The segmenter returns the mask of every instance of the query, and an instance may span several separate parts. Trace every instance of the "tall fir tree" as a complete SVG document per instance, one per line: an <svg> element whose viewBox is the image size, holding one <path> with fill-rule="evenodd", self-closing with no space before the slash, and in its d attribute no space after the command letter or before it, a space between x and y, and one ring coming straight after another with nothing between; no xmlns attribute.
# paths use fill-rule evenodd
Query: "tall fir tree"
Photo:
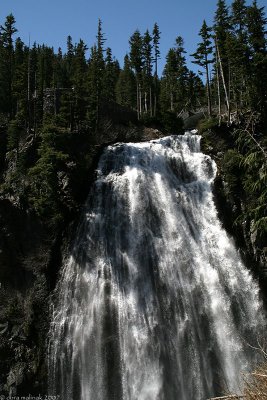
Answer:
<svg viewBox="0 0 267 400"><path fill-rule="evenodd" d="M155 23L153 28L153 32L152 34L154 55L153 60L155 68L154 69L154 116L156 116L157 115L158 103L159 87L158 70L158 61L160 58L160 53L159 42L161 33L159 29L159 27L157 23Z"/></svg>
<svg viewBox="0 0 267 400"><path fill-rule="evenodd" d="M175 48L171 48L168 52L166 58L166 63L163 72L163 76L161 82L161 108L173 112L175 111L176 98L177 80L177 60Z"/></svg>
<svg viewBox="0 0 267 400"><path fill-rule="evenodd" d="M251 89L250 93L251 99L251 104L252 108L260 112L266 123L267 119L267 96L266 92L267 82L267 51L266 28L267 19L265 18L264 7L259 7L257 1L254 0L251 6L247 7L247 18L248 40L251 56Z"/></svg>
<svg viewBox="0 0 267 400"><path fill-rule="evenodd" d="M134 74L131 68L130 60L128 54L124 58L124 64L123 68L120 72L118 80L116 86L116 101L120 104L127 107L135 109L136 103L136 82Z"/></svg>
<svg viewBox="0 0 267 400"><path fill-rule="evenodd" d="M73 71L73 76L72 80L74 85L74 96L75 100L74 107L74 117L77 129L79 130L81 123L85 119L86 111L87 100L87 96L86 85L87 87L86 78L87 66L86 59L86 55L87 47L83 40L79 39L81 40L76 44L74 48Z"/></svg>
<svg viewBox="0 0 267 400"><path fill-rule="evenodd" d="M0 66L0 78L1 94L0 99L2 100L1 105L2 110L8 113L10 118L14 115L14 110L12 110L12 84L14 72L14 48L13 44L14 40L14 35L17 31L15 25L16 21L13 15L11 14L6 17L5 24L0 26L0 49L1 53Z"/></svg>
<svg viewBox="0 0 267 400"><path fill-rule="evenodd" d="M199 35L203 39L198 45L196 52L192 55L196 61L192 62L204 68L206 76L207 101L208 109L208 115L210 116L212 115L211 94L210 86L209 67L210 64L213 63L213 59L211 56L213 52L213 48L211 40L211 34L212 28L208 27L204 19Z"/></svg>
<svg viewBox="0 0 267 400"><path fill-rule="evenodd" d="M176 98L178 110L178 112L182 112L181 111L187 103L187 95L186 88L188 76L188 69L186 65L186 61L185 56L186 52L184 48L184 41L182 37L178 36L175 41L175 48L177 63L177 81Z"/></svg>
<svg viewBox="0 0 267 400"><path fill-rule="evenodd" d="M136 82L136 95L137 105L136 105L138 117L140 119L142 112L142 89L141 85L142 79L142 73L144 64L143 53L143 42L142 37L139 30L136 30L130 38L129 42L130 48L130 60L132 68L135 72Z"/></svg>
<svg viewBox="0 0 267 400"><path fill-rule="evenodd" d="M143 104L144 102L144 111L146 114L149 113L151 117L153 115L152 96L152 38L148 30L147 29L143 37L143 58L144 62L143 73L143 83L144 99Z"/></svg>
<svg viewBox="0 0 267 400"><path fill-rule="evenodd" d="M28 56L27 58L28 53L25 49L24 44L20 38L17 38L15 43L14 58L14 71L12 83L13 107L12 107L14 111L15 115L19 114L21 118L27 119L27 104L28 72Z"/></svg>
<svg viewBox="0 0 267 400"><path fill-rule="evenodd" d="M245 0L234 0L231 9L231 33L228 38L227 45L227 54L231 67L233 99L234 107L238 115L242 110L242 109L248 105L248 91L247 89L249 85L249 57L248 38L246 24L246 20L247 8Z"/></svg>
<svg viewBox="0 0 267 400"><path fill-rule="evenodd" d="M120 69L118 61L113 58L111 48L108 47L106 50L105 65L104 75L103 80L103 99L106 101L110 102L114 102L116 98L115 90L117 81L119 77Z"/></svg>
<svg viewBox="0 0 267 400"><path fill-rule="evenodd" d="M216 53L218 61L217 66L219 69L221 79L218 83L222 82L222 87L221 92L224 93L224 101L227 105L228 117L230 114L230 106L229 102L230 92L230 81L231 77L230 72L230 67L229 60L227 54L227 41L230 30L230 20L229 11L227 6L225 0L218 0L214 20L214 24L213 28L215 35Z"/></svg>

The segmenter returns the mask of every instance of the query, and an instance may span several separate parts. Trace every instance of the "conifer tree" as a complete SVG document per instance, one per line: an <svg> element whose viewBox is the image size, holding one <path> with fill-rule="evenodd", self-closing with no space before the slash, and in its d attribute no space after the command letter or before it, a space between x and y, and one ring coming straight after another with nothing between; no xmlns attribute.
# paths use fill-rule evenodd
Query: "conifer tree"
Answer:
<svg viewBox="0 0 267 400"><path fill-rule="evenodd" d="M187 77L187 81L186 90L187 91L186 98L186 102L185 109L189 111L193 111L203 104L203 99L205 99L205 88L202 81L198 75L197 75L192 71L188 71Z"/></svg>
<svg viewBox="0 0 267 400"><path fill-rule="evenodd" d="M229 102L230 92L230 77L231 79L230 70L230 66L229 61L227 55L227 41L228 35L230 31L230 19L228 9L225 0L218 0L217 4L217 8L215 14L214 23L214 27L216 51L216 56L218 60L217 66L220 71L221 80L223 85L223 90L220 91L225 93L225 101L227 105L228 117L229 119L230 115L230 106Z"/></svg>
<svg viewBox="0 0 267 400"><path fill-rule="evenodd" d="M120 70L119 64L117 60L113 59L111 47L106 49L105 66L103 81L103 99L107 101L115 101L116 96L115 93L116 84L119 76Z"/></svg>
<svg viewBox="0 0 267 400"><path fill-rule="evenodd" d="M247 15L248 43L251 55L251 85L250 95L252 108L260 112L267 122L267 103L266 98L267 76L267 51L266 28L266 24L267 20L264 13L264 7L259 7L256 0L254 0L251 6L247 8Z"/></svg>
<svg viewBox="0 0 267 400"><path fill-rule="evenodd" d="M136 90L137 108L138 120L141 116L142 112L142 91L141 84L142 72L144 63L143 56L143 42L142 37L139 30L136 30L132 36L131 36L129 41L130 47L130 59L131 65L135 72L136 82Z"/></svg>
<svg viewBox="0 0 267 400"><path fill-rule="evenodd" d="M148 114L148 108L151 117L153 113L152 104L152 38L150 35L148 30L146 30L146 31L143 38L143 58L144 62L143 73L143 79L144 101L144 112ZM148 101L149 103L149 108L148 105Z"/></svg>
<svg viewBox="0 0 267 400"><path fill-rule="evenodd" d="M178 36L175 41L176 65L177 63L177 73L176 71L177 78L176 99L178 108L178 112L179 112L183 109L187 102L186 95L186 88L188 76L188 69L186 66L186 61L185 56L186 52L184 48L184 41L182 37Z"/></svg>
<svg viewBox="0 0 267 400"><path fill-rule="evenodd" d="M98 128L99 120L100 106L102 101L103 91L103 82L105 65L104 56L104 48L103 48L105 41L104 35L102 29L102 22L99 18L98 23L97 41L96 52L96 69L97 67L96 86L95 90L96 92L96 129Z"/></svg>
<svg viewBox="0 0 267 400"><path fill-rule="evenodd" d="M14 49L13 47L14 35L17 31L15 24L16 22L14 16L11 14L6 17L5 24L0 26L0 41L1 43L0 48L1 52L0 69L0 83L2 91L1 96L2 101L1 108L8 113L10 117L15 113L12 109L12 83L14 71L13 72L14 62Z"/></svg>
<svg viewBox="0 0 267 400"><path fill-rule="evenodd" d="M28 58L27 56L28 52L24 49L24 44L20 38L17 38L15 43L14 58L14 72L12 85L13 103L13 109L15 114L19 114L21 118L27 119L27 81L28 75L27 71L28 67Z"/></svg>
<svg viewBox="0 0 267 400"><path fill-rule="evenodd" d="M231 7L232 8L231 23L236 33L240 36L242 36L243 32L244 32L246 15L247 9L245 0L234 0Z"/></svg>
<svg viewBox="0 0 267 400"><path fill-rule="evenodd" d="M249 67L249 55L247 31L245 21L246 23L246 18L247 8L244 0L234 0L232 4L231 23L231 32L228 36L227 45L227 54L231 67L233 100L235 109L237 113L241 112L244 106L246 106L248 99L247 89L249 85L248 81Z"/></svg>
<svg viewBox="0 0 267 400"><path fill-rule="evenodd" d="M155 67L154 80L154 115L155 117L157 113L157 109L158 105L157 106L158 92L159 87L158 80L158 61L160 58L160 53L159 44L160 36L161 32L159 31L159 27L157 23L155 23L153 29L153 37L152 35L153 41L154 57L153 59Z"/></svg>
<svg viewBox="0 0 267 400"><path fill-rule="evenodd" d="M264 7L258 7L257 0L253 0L252 5L247 8L247 20L246 18L248 32L248 36L249 44L251 48L254 53L259 53L266 54L266 26L267 20L264 11Z"/></svg>
<svg viewBox="0 0 267 400"><path fill-rule="evenodd" d="M77 128L79 129L81 123L84 119L86 114L86 104L87 100L86 85L86 79L87 65L85 55L87 48L83 40L79 39L81 40L76 44L74 48L73 71L73 79L72 79L74 86L74 93L75 101L74 116L76 123Z"/></svg>
<svg viewBox="0 0 267 400"><path fill-rule="evenodd" d="M205 69L206 77L207 100L208 108L208 114L210 117L212 113L211 104L211 93L210 86L209 69L209 65L214 61L210 57L213 51L211 39L211 28L207 26L206 22L204 19L199 35L202 39L202 42L199 43L196 52L192 55L196 60L192 62Z"/></svg>
<svg viewBox="0 0 267 400"><path fill-rule="evenodd" d="M174 112L175 108L176 97L177 79L177 59L175 49L171 48L168 52L166 58L166 64L163 71L163 76L161 82L161 102L162 108L169 111Z"/></svg>
<svg viewBox="0 0 267 400"><path fill-rule="evenodd" d="M95 45L91 48L90 55L88 65L88 103L87 118L89 125L92 130L96 131L98 126L99 110L99 98L100 94L99 90L100 86L98 70L98 55L97 46Z"/></svg>
<svg viewBox="0 0 267 400"><path fill-rule="evenodd" d="M67 38L67 52L65 56L64 57L64 62L66 74L66 86L72 87L71 86L71 79L73 71L73 67L74 51L74 46L72 42L72 37L69 35Z"/></svg>
<svg viewBox="0 0 267 400"><path fill-rule="evenodd" d="M120 72L118 80L116 86L116 101L122 105L130 108L134 108L136 104L136 83L134 74L131 68L130 60L128 54L124 57L124 64L123 68Z"/></svg>

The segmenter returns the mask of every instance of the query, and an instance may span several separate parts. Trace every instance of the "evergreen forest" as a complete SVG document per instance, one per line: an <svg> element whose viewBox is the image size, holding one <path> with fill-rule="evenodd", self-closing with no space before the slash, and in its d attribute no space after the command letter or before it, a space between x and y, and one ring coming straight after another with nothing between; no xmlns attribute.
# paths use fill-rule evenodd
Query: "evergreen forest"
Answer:
<svg viewBox="0 0 267 400"><path fill-rule="evenodd" d="M74 165L86 162L86 149L84 160L76 160L74 141L79 142L78 136L86 137L85 146L89 147L103 142L100 138L105 116L126 113L126 123L133 122L149 126L158 126L167 132L174 133L181 131L183 115L202 112L207 121L213 119L218 126L223 122L245 128L238 137L239 144L233 156L238 157L248 169L254 168L252 160L260 162L266 158L266 153L253 135L257 124L257 135L266 133L267 105L266 95L267 79L266 33L266 19L263 8L254 0L251 5L246 5L244 0L235 0L229 9L224 0L218 0L213 26L208 26L204 20L199 32L199 43L194 54L190 55L199 69L198 75L188 69L186 64L184 39L180 36L174 38L174 46L168 51L162 76L158 76L158 61L161 57L160 46L160 28L157 23L143 34L137 29L129 39L129 49L124 59L124 65L120 66L107 44L108 40L103 32L102 21L99 20L95 43L90 47L82 40L73 44L71 36L67 36L67 50L64 55L60 47L57 51L50 47L34 43L30 46L23 43L18 35L15 18L12 14L7 16L0 29L0 141L0 168L3 173L8 163L13 163L12 172L2 179L1 191L17 198L19 203L35 210L38 215L46 220L61 219L63 209L60 200L60 181L57 171L75 169ZM252 185L255 192L266 182L266 168L263 167L260 181L245 182L244 187ZM265 207L266 193L263 203L256 206L257 212L261 216L260 207ZM243 154L240 146L249 148L249 155ZM87 49L91 53L87 59Z"/></svg>

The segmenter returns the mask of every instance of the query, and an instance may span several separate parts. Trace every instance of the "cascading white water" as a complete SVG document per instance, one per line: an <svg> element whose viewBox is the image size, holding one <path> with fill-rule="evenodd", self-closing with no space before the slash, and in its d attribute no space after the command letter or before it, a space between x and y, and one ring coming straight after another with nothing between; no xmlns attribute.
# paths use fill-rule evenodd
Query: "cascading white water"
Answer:
<svg viewBox="0 0 267 400"><path fill-rule="evenodd" d="M173 136L144 143L118 144L107 148L100 160L97 178L88 200L72 253L65 264L57 289L57 297L50 334L49 361L49 380L50 392L65 400L202 400L228 389L238 392L240 372L246 370L254 359L254 352L246 343L253 343L264 324L256 284L243 264L231 240L222 228L216 213L211 186L216 173L216 165L210 158L200 152L200 136L187 133L183 136Z"/></svg>

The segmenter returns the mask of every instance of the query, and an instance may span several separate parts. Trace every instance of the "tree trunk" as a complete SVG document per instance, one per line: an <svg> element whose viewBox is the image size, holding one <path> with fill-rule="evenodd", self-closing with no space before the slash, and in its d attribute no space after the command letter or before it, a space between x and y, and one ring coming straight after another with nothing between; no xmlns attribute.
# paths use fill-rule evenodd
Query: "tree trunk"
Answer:
<svg viewBox="0 0 267 400"><path fill-rule="evenodd" d="M155 84L154 91L155 89L154 100L154 116L156 116L157 112L157 88L158 78L158 74L157 69L158 71L157 62L157 56L156 54L155 61L155 74L154 76L155 80Z"/></svg>
<svg viewBox="0 0 267 400"><path fill-rule="evenodd" d="M226 86L224 74L222 64L220 55L219 50L219 48L216 39L215 40L215 41L218 57L220 68L221 75L224 89L226 102L227 106L228 114L230 109L229 104L229 100Z"/></svg>
<svg viewBox="0 0 267 400"><path fill-rule="evenodd" d="M170 104L171 110L172 112L174 108L173 103L173 93L171 90L170 95Z"/></svg>
<svg viewBox="0 0 267 400"><path fill-rule="evenodd" d="M208 108L208 115L210 118L212 114L211 103L211 93L210 88L209 73L208 64L206 59L206 66L205 64L206 70L206 76L207 92Z"/></svg>
<svg viewBox="0 0 267 400"><path fill-rule="evenodd" d="M151 117L153 116L153 112L152 99L152 89L150 85L149 100L150 116Z"/></svg>
<svg viewBox="0 0 267 400"><path fill-rule="evenodd" d="M31 121L30 123L31 118L31 114L30 95L30 66L31 62L30 55L30 46L29 48L28 63L27 80L27 103L28 113L27 120L28 118L27 129L28 134L30 131ZM36 77L35 78L36 80Z"/></svg>
<svg viewBox="0 0 267 400"><path fill-rule="evenodd" d="M137 102L137 111L138 121L140 118L140 114L139 99L139 84L137 80L137 96L136 94Z"/></svg>
<svg viewBox="0 0 267 400"><path fill-rule="evenodd" d="M219 71L218 56L217 51L217 47L216 50L216 75L217 85L218 103L218 111L219 127L221 124L221 97L220 88Z"/></svg>
<svg viewBox="0 0 267 400"><path fill-rule="evenodd" d="M146 115L148 110L147 103L147 93L145 90L144 97L144 107L145 113Z"/></svg>
<svg viewBox="0 0 267 400"><path fill-rule="evenodd" d="M231 119L231 113L230 102L231 98L230 98L231 82L231 72L230 63L228 66L228 126L230 125Z"/></svg>
<svg viewBox="0 0 267 400"><path fill-rule="evenodd" d="M141 86L139 82L139 117L143 116L142 115L142 97Z"/></svg>

